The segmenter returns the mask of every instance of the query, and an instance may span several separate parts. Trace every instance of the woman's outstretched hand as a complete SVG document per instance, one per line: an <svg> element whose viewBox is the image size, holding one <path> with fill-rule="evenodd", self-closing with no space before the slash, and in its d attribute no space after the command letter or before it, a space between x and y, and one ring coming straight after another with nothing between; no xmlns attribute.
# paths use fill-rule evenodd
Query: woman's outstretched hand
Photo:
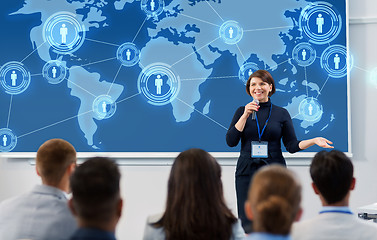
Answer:
<svg viewBox="0 0 377 240"><path fill-rule="evenodd" d="M329 144L333 144L334 143L325 138L321 137L316 137L311 139L301 141L299 144L299 148L301 149L305 149L314 145L318 145L319 147L326 148L335 148Z"/></svg>
<svg viewBox="0 0 377 240"><path fill-rule="evenodd" d="M329 140L325 138L321 137L317 137L313 139L315 144L319 146L319 147L326 148L335 148L329 144L333 144L334 143Z"/></svg>

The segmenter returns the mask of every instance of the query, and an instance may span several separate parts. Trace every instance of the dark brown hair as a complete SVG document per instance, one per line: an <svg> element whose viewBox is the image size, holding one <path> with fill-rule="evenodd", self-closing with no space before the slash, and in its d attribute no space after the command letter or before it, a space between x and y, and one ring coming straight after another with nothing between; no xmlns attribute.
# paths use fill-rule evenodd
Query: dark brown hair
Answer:
<svg viewBox="0 0 377 240"><path fill-rule="evenodd" d="M179 154L175 160L171 170L168 182L168 192L165 212L162 218L157 222L152 225L156 227L163 227L167 240L206 240L210 239L223 240L229 240L232 234L232 226L237 220L225 203L221 179L221 167L211 155L202 149L190 149Z"/></svg>
<svg viewBox="0 0 377 240"><path fill-rule="evenodd" d="M268 84L272 85L272 89L268 96L271 97L275 92L276 91L274 79L273 78L269 72L265 70L257 70L250 75L246 84L246 91L251 97L250 90L250 83L251 79L255 77L259 78L264 82L268 83Z"/></svg>
<svg viewBox="0 0 377 240"><path fill-rule="evenodd" d="M120 181L121 175L117 164L112 160L106 157L94 157L89 159L79 166L77 168L70 178L70 184L72 191L72 199L74 208L80 218L89 226L96 226L104 224L110 221L116 213L116 207L120 197Z"/></svg>
<svg viewBox="0 0 377 240"><path fill-rule="evenodd" d="M263 232L282 235L288 235L292 224L300 208L301 196L301 185L292 172L281 165L274 164L262 168L253 176L248 195L248 204L250 204L253 214L253 227L255 232Z"/></svg>
<svg viewBox="0 0 377 240"><path fill-rule="evenodd" d="M314 183L328 204L333 204L343 200L346 196L350 190L351 185L353 180L353 165L350 159L342 152L337 150L333 150L329 152L324 150L319 152L315 155L313 159L310 167L310 171L311 177Z"/></svg>
<svg viewBox="0 0 377 240"><path fill-rule="evenodd" d="M36 166L41 177L44 182L51 185L55 186L59 184L68 166L72 163L76 163L76 152L74 147L68 142L62 139L52 139L47 141L41 145L37 152L36 159Z"/></svg>

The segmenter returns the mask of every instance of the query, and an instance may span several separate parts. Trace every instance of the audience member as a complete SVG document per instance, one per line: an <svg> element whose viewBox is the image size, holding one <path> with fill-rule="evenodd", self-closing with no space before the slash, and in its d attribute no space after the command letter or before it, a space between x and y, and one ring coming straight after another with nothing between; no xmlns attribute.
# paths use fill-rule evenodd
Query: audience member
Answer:
<svg viewBox="0 0 377 240"><path fill-rule="evenodd" d="M360 219L350 211L349 205L350 191L354 189L355 185L355 179L353 176L353 165L350 159L342 152L335 150L329 152L321 151L315 155L310 167L310 173L313 181L312 186L315 192L319 197L323 206L318 216L312 219L300 222L294 224L292 230L292 238L295 240L306 240L336 239L343 240L348 239L352 240L365 239L377 239L377 224Z"/></svg>
<svg viewBox="0 0 377 240"><path fill-rule="evenodd" d="M77 228L75 220L68 208L66 195L69 191L69 179L76 166L76 152L73 146L65 140L59 139L51 139L42 144L37 152L36 161L36 171L42 180L42 185L35 186L31 192L3 201L0 205L0 240L7 240L26 239L45 240L61 240L68 239Z"/></svg>
<svg viewBox="0 0 377 240"><path fill-rule="evenodd" d="M116 163L108 158L100 157L96 157L87 160L77 168L75 172L71 177L72 199L69 200L69 206L73 214L76 216L79 228L72 236L70 240L115 240L115 234L116 226L121 216L123 202L120 195L120 172Z"/></svg>
<svg viewBox="0 0 377 240"><path fill-rule="evenodd" d="M247 240L286 240L290 239L290 231L292 223L300 218L302 211L300 206L301 198L301 185L294 174L291 171L280 165L273 164L261 168L254 176L249 189L248 198L245 204L245 212L248 218L253 221L253 228L254 232L247 236Z"/></svg>
<svg viewBox="0 0 377 240"><path fill-rule="evenodd" d="M207 240L214 239L219 240L240 239L244 239L245 235L240 223L227 206L224 199L221 177L221 167L211 155L205 151L200 149L190 149L179 154L172 166L168 182L168 191L165 211L162 215L149 217L146 226L143 240L155 239L178 240Z"/></svg>

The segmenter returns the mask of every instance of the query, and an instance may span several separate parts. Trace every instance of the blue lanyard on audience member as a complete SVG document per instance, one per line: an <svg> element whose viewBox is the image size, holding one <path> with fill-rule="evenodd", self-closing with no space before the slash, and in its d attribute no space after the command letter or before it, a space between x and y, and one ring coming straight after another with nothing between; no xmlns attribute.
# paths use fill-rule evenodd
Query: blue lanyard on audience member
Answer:
<svg viewBox="0 0 377 240"><path fill-rule="evenodd" d="M351 211L348 207L339 207L335 208L331 207L325 207L319 212L320 214L325 213L339 213L348 214L352 215L353 213Z"/></svg>
<svg viewBox="0 0 377 240"><path fill-rule="evenodd" d="M266 121L262 130L262 131L261 133L258 119L257 114L255 114L255 117L257 125L259 138L259 141L261 141L261 138L263 134L269 120L271 115L272 105L271 103L270 108L269 115Z"/></svg>
<svg viewBox="0 0 377 240"><path fill-rule="evenodd" d="M353 213L350 211L335 210L326 210L318 212L321 214L324 213L341 213L348 214L352 215Z"/></svg>

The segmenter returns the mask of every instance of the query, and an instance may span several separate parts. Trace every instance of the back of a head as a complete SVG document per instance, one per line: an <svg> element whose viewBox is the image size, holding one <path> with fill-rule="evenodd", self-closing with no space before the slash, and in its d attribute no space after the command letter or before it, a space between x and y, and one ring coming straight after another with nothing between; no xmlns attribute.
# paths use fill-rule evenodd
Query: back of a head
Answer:
<svg viewBox="0 0 377 240"><path fill-rule="evenodd" d="M204 193L214 192L218 195L222 195L221 172L221 168L215 159L207 152L201 149L189 149L179 154L173 163L168 182L168 193L170 197L183 197L184 199L193 198L186 202L199 201L207 201L208 203L212 202L213 196ZM203 195L199 199L197 195ZM206 202L201 204L207 204Z"/></svg>
<svg viewBox="0 0 377 240"><path fill-rule="evenodd" d="M310 172L313 182L316 186L327 203L328 204L333 204L343 200L346 196L350 190L353 178L353 165L351 161L344 153L337 150L333 150L329 152L325 151L318 152L314 157L311 164L310 168Z"/></svg>
<svg viewBox="0 0 377 240"><path fill-rule="evenodd" d="M209 237L212 239L223 239L224 235L230 237L231 228L229 227L236 219L226 205L224 199L221 178L221 167L213 157L207 152L201 149L190 149L179 154L173 164L168 182L168 193L165 213L161 221L156 225L164 227L166 234L166 239L204 239Z"/></svg>
<svg viewBox="0 0 377 240"><path fill-rule="evenodd" d="M253 215L253 227L255 232L264 232L272 234L287 235L289 234L291 226L295 219L300 209L301 195L301 185L293 172L280 165L270 165L260 169L254 176L249 190L247 204L250 204Z"/></svg>
<svg viewBox="0 0 377 240"><path fill-rule="evenodd" d="M74 147L68 142L62 139L52 139L47 141L41 145L37 152L36 159L36 166L41 177L43 182L47 184L55 186L59 184L68 166L72 163L76 163L76 152Z"/></svg>
<svg viewBox="0 0 377 240"><path fill-rule="evenodd" d="M87 160L77 168L71 177L71 185L73 206L79 219L89 225L97 226L107 222L113 219L117 209L116 208L120 198L120 172L116 163L108 158L102 157L95 157Z"/></svg>

